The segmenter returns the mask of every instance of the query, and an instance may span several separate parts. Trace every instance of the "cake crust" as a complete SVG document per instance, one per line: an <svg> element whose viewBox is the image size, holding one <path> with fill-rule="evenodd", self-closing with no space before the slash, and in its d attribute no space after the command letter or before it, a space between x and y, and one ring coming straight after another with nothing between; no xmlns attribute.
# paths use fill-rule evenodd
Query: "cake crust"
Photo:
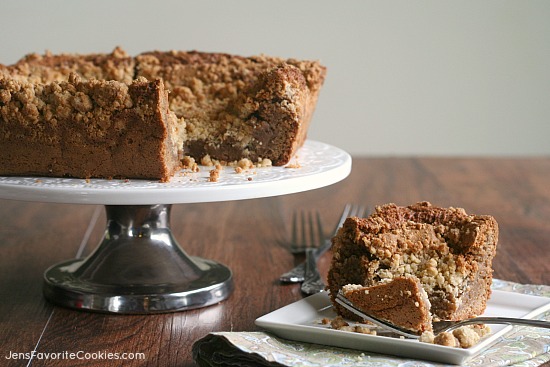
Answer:
<svg viewBox="0 0 550 367"><path fill-rule="evenodd" d="M400 207L394 204L388 204L377 208L375 213L367 218L349 217L333 239L333 259L329 270L328 283L332 298L345 284L359 284L365 286L370 286L402 276L413 276L419 279L429 298L434 319L458 320L476 316L484 312L491 291L490 287L492 280L492 260L495 254L498 237L498 225L493 217L484 215L469 215L461 208L438 208L425 201L406 207ZM335 302L337 312L348 317L354 317Z"/></svg>

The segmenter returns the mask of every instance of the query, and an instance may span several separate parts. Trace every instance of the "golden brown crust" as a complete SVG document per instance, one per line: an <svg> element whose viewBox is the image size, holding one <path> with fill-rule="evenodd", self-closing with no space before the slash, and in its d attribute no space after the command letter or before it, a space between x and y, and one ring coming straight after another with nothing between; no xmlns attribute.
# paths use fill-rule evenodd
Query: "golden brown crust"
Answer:
<svg viewBox="0 0 550 367"><path fill-rule="evenodd" d="M401 207L391 204L376 208L376 213L367 218L348 218L333 240L333 259L329 273L329 287L333 293L346 284L360 284L371 287L381 281L404 275L412 275L418 277L429 296L434 316L443 319L460 319L477 315L484 311L489 294L492 280L492 260L495 254L498 237L498 225L492 216L469 215L461 208L437 208L426 202L422 202L408 207Z"/></svg>

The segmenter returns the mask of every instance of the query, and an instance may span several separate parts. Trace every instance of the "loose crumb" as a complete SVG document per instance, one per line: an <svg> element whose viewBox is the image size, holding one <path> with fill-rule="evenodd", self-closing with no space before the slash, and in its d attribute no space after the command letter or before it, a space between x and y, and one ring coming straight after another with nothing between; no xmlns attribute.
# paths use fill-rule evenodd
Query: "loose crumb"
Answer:
<svg viewBox="0 0 550 367"><path fill-rule="evenodd" d="M262 159L261 158L258 160L257 167L270 167L272 166L272 162L271 160L266 158Z"/></svg>
<svg viewBox="0 0 550 367"><path fill-rule="evenodd" d="M211 182L218 182L220 175L220 170L216 168L216 169L211 170L209 174L209 178L208 181Z"/></svg>
<svg viewBox="0 0 550 367"><path fill-rule="evenodd" d="M214 166L214 162L213 161L209 155L205 155L205 156L201 158L201 165L208 166Z"/></svg>
<svg viewBox="0 0 550 367"><path fill-rule="evenodd" d="M456 329L451 332L445 332L435 335L430 331L426 331L420 336L419 341L422 342L447 346L461 348L468 348L478 344L481 338L489 334L491 330L489 326L485 325L468 325Z"/></svg>
<svg viewBox="0 0 550 367"><path fill-rule="evenodd" d="M356 325L355 328L354 332L364 334L373 335L377 335L377 331L367 326L363 325Z"/></svg>
<svg viewBox="0 0 550 367"><path fill-rule="evenodd" d="M491 329L489 325L483 324L475 324L477 325L470 326L475 332L479 334L480 337L483 337L491 333Z"/></svg>
<svg viewBox="0 0 550 367"><path fill-rule="evenodd" d="M434 344L434 340L435 336L433 332L431 331L424 331L420 336L419 341L422 342L427 343Z"/></svg>
<svg viewBox="0 0 550 367"><path fill-rule="evenodd" d="M332 320L330 324L333 329L340 329L340 328L345 326L349 326L349 324L340 316L338 316Z"/></svg>
<svg viewBox="0 0 550 367"><path fill-rule="evenodd" d="M191 171L192 172L199 172L199 166L195 160L195 159L189 156L185 156L182 160L182 167Z"/></svg>
<svg viewBox="0 0 550 367"><path fill-rule="evenodd" d="M330 324L331 328L336 330L352 332L363 334L372 335L377 335L377 331L372 328L365 325L351 325L347 322L340 316L338 316L331 320L327 318L321 319L321 323L326 325Z"/></svg>
<svg viewBox="0 0 550 367"><path fill-rule="evenodd" d="M469 325L461 327L450 332L443 332L437 335L430 331L426 331L421 334L419 341L424 343L435 344L458 348L468 348L478 344L482 337L490 333L490 328L486 325ZM330 325L331 328L336 330L353 332L370 335L377 335L377 331L374 327L365 325L351 325L341 316L337 316L333 319L327 318L320 319L320 323L324 325ZM399 338L403 339L405 337L401 336Z"/></svg>
<svg viewBox="0 0 550 367"><path fill-rule="evenodd" d="M478 343L480 339L480 335L471 328L460 328L453 331L453 335L458 341L461 348L468 348Z"/></svg>
<svg viewBox="0 0 550 367"><path fill-rule="evenodd" d="M297 169L302 167L301 166L298 162L292 162L294 163L290 163L285 166L285 168Z"/></svg>
<svg viewBox="0 0 550 367"><path fill-rule="evenodd" d="M239 167L244 170L254 168L254 165L252 161L246 158L243 158L237 162L237 167Z"/></svg>
<svg viewBox="0 0 550 367"><path fill-rule="evenodd" d="M447 332L443 332L435 336L434 340L434 344L443 345L443 346L458 347L459 345L458 340L456 339L452 333Z"/></svg>

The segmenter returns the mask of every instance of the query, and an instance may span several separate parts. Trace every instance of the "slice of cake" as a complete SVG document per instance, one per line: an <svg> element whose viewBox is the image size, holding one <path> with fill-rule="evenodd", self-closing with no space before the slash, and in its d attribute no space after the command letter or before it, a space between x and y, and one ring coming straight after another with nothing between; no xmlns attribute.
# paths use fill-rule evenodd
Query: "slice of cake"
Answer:
<svg viewBox="0 0 550 367"><path fill-rule="evenodd" d="M369 287L404 276L416 277L427 294L431 305L431 312L435 320L459 320L476 316L482 314L491 292L490 287L492 280L492 260L495 254L498 237L498 225L493 217L485 215L470 215L460 208L438 208L425 201L411 206L401 207L391 204L376 208L376 212L367 218L349 217L333 239L333 257L328 276L328 284L337 312L346 317L357 318L334 301L334 297L341 288L348 284L356 284Z"/></svg>
<svg viewBox="0 0 550 367"><path fill-rule="evenodd" d="M118 47L111 54L91 54L87 55L63 54L28 55L13 65L0 67L0 175L62 175L82 177L79 170L54 170L50 166L81 166L82 157L75 163L73 154L49 155L51 150L45 149L40 153L26 153L21 151L35 145L38 134L41 140L64 141L66 151L90 151L90 144L79 146L81 140L94 140L94 136L83 137L95 126L103 124L112 117L113 108L96 103L96 99L90 98L92 106L87 111L78 111L86 122L73 121L83 129L77 133L83 139L65 140L63 129L57 130L51 121L63 121L66 125L80 114L58 105L73 92L63 90L60 94L55 91L60 85L70 85L69 77L74 74L86 82L97 81L93 90L107 98L115 98L111 90L113 85L131 85L133 80L155 82L162 81L169 93L159 98L147 98L147 109L173 113L177 120L165 130L168 140L175 142L175 149L167 155L190 156L199 162L204 159L209 161L232 162L245 158L251 161L280 165L286 164L303 144L327 69L315 61L304 61L263 56L247 57L215 53L173 51L169 52L147 52L132 58ZM142 170L122 168L130 164L123 154L110 155L110 159L123 158L107 164L98 160L105 159L104 154L95 158L96 169L85 171L93 177L167 178L157 170L150 170L144 160L158 160L152 164L158 166L167 163L157 159L168 154L155 149L160 145L147 146L148 140L136 140L138 133L132 141L143 149L140 158ZM9 158L34 154L32 169L21 164L22 160L4 164ZM109 143L124 151L127 140L114 141L115 135L111 134ZM108 164L122 169L116 173L100 168ZM23 116L30 110L38 112L31 117ZM117 99L103 100L117 106ZM120 127L123 119L116 119L116 125ZM133 128L130 124L122 130ZM23 88L25 92L12 89ZM16 150L5 153L8 148Z"/></svg>
<svg viewBox="0 0 550 367"><path fill-rule="evenodd" d="M368 315L387 321L399 327L421 334L426 331L432 331L432 317L430 311L430 303L427 295L422 286L417 278L408 276L400 276L389 281L368 287L360 285L345 285L342 289L344 296L358 308Z"/></svg>

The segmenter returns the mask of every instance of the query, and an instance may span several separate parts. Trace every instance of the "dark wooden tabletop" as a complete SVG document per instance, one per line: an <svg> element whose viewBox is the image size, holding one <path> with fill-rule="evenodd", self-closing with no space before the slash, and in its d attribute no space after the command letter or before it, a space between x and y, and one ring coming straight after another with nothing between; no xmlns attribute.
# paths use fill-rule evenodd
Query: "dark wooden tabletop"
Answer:
<svg viewBox="0 0 550 367"><path fill-rule="evenodd" d="M257 330L253 322L256 318L302 298L298 285L281 285L277 277L302 259L293 255L277 241L289 231L292 212L298 209L318 209L328 230L332 229L346 203L360 203L371 206L392 202L401 205L430 200L434 205L464 207L468 213L493 215L499 223L500 239L494 264L494 277L515 282L550 285L550 158L354 158L352 172L347 179L329 187L291 195L259 199L213 203L173 205L171 223L173 233L187 253L221 262L232 268L236 288L227 300L209 307L189 311L145 316L101 314L76 311L54 306L44 299L42 293L42 277L46 268L61 261L89 254L99 242L105 228L105 214L103 206L60 204L0 200L0 366L193 366L191 348L194 342L212 331L242 331ZM35 357L38 352L143 353L145 360L45 360ZM12 353L34 353L32 360L6 358Z"/></svg>

